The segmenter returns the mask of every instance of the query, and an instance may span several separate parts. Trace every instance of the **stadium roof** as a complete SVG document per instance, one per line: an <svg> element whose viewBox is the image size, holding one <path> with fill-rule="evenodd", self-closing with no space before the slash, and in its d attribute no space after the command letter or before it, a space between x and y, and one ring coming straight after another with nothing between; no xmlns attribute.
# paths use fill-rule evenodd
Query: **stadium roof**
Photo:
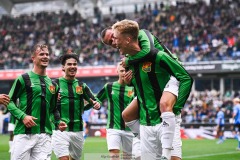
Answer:
<svg viewBox="0 0 240 160"><path fill-rule="evenodd" d="M33 11L35 11L33 6L37 4L37 5L40 9L44 9L47 10L47 8L42 7L44 6L43 4L47 5L53 10L58 6L63 10L67 8L72 7L77 3L85 4L88 3L96 4L98 0L0 0L0 15L3 14L19 14L23 13L20 11L23 9L27 10L28 6L31 6Z"/></svg>
<svg viewBox="0 0 240 160"><path fill-rule="evenodd" d="M146 3L165 2L165 3L169 4L173 4L177 1L184 1L193 2L198 0L170 0L172 1L164 0L111 0L0 0L0 16L4 14L18 15L35 13L43 11L57 11L61 10L66 11L66 10L70 12L74 10L78 10L82 15L83 17L84 15L91 16L93 13L93 7L98 6L103 14L109 14L109 6L113 7L113 13L126 12L124 13L134 10L134 5L132 4L142 5ZM206 0L204 1L208 1L210 0Z"/></svg>

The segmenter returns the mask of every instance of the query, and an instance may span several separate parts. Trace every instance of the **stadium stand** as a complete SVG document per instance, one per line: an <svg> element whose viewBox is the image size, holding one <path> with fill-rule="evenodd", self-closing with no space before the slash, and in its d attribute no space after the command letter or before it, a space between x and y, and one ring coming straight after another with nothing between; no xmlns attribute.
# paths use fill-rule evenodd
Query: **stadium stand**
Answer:
<svg viewBox="0 0 240 160"><path fill-rule="evenodd" d="M79 54L81 66L96 66L115 65L120 58L118 51L106 46L101 43L99 34L101 30L119 20L126 18L130 18L138 21L141 27L149 30L154 34L158 36L161 40L172 52L176 54L182 62L194 62L192 63L218 61L223 62L227 60L236 60L240 58L240 9L240 1L226 0L219 0L215 2L211 0L209 4L204 1L197 1L197 3L188 3L188 1L177 1L175 5L171 5L165 1L161 3L142 4L141 8L135 6L135 8L132 13L126 12L117 13L115 8L108 4L109 12L106 14L102 14L106 11L95 9L95 12L88 17L82 13L79 8L73 7L71 11L43 11L41 12L16 15L10 15L5 12L0 17L0 70L19 69L27 69L31 68L31 62L30 57L33 44L38 43L45 43L50 45L52 54L50 67L54 68L59 66L58 57L69 49ZM214 119L216 114L215 110L216 106L223 106L226 110L226 119L231 119L232 107L231 99L239 95L239 88L235 88L231 84L230 87L222 91L220 87L215 88L221 91L209 90L193 91L183 111L183 121L189 123L214 123ZM106 80L98 80L86 79L86 83L96 92L102 87ZM94 123L102 122L101 117L107 117L106 110L102 110L93 114ZM219 86L224 81L218 81ZM210 86L209 80L205 82ZM192 73L200 77L200 74ZM238 81L235 85L240 86ZM235 83L232 79L228 81ZM231 91L235 89L235 93Z"/></svg>
<svg viewBox="0 0 240 160"><path fill-rule="evenodd" d="M52 50L51 61L51 66L54 67L58 66L57 57L69 49L73 50L80 55L81 66L91 65L91 66L116 64L116 61L120 59L117 51L103 45L99 38L99 33L104 27L109 26L118 20L131 17L140 23L141 28L145 28L151 31L160 38L165 45L168 46L173 53L177 54L181 61L186 62L212 61L219 60L232 60L240 58L240 42L239 38L240 28L240 12L238 8L240 5L240 1L225 1L219 0L218 3L213 3L209 5L202 1L196 3L178 2L175 6L171 5L165 5L162 3L155 3L155 5L145 5L140 10L136 10L134 14L121 14L101 15L101 11L95 14L96 20L83 18L77 10L72 13L60 11L59 13L55 12L43 12L31 14L15 16L3 15L0 20L1 37L0 40L0 69L10 69L29 68L30 56L30 49L34 43L41 42L49 44Z"/></svg>

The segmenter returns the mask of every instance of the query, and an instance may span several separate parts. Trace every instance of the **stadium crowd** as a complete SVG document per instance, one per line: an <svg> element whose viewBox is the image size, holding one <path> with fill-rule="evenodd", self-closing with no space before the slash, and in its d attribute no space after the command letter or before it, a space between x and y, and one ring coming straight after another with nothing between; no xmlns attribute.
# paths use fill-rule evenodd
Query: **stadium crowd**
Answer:
<svg viewBox="0 0 240 160"><path fill-rule="evenodd" d="M103 45L100 40L100 31L107 26L109 26L118 20L131 17L130 18L139 22L141 28L150 30L153 34L158 36L163 43L184 62L212 61L217 60L232 60L240 58L240 12L238 8L240 7L240 1L224 0L220 0L207 6L204 2L191 3L183 2L179 3L175 6L170 6L156 3L155 6L146 5L138 11L137 7L134 14L111 14L110 16L98 15L96 19L85 19L76 11L72 14L65 12L54 12L48 13L44 12L28 15L21 15L16 17L5 15L0 18L0 69L10 69L31 68L30 64L31 47L35 44L39 42L45 43L51 45L51 67L57 67L59 64L58 57L67 50L71 50L79 54L81 66L109 65L114 64L119 60L119 54L117 50Z"/></svg>
<svg viewBox="0 0 240 160"><path fill-rule="evenodd" d="M233 93L227 92L223 95L221 95L219 91L213 90L210 91L208 90L200 92L192 92L188 100L183 109L182 113L182 117L183 123L202 123L215 124L215 120L217 113L217 107L223 108L225 113L225 119L226 123L232 123L231 119L232 117L233 109L233 105L232 101L234 97L239 97L239 93L231 94ZM104 102L103 106L100 111L98 111L92 110L91 115L89 121L93 123L106 123L107 113L106 106L108 105Z"/></svg>

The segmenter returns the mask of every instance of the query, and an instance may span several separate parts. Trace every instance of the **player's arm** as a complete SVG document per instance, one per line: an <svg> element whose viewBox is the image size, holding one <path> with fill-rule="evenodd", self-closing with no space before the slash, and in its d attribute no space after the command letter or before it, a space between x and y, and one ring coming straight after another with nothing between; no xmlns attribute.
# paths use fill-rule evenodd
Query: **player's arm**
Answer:
<svg viewBox="0 0 240 160"><path fill-rule="evenodd" d="M191 76L189 74L184 68L184 67L164 52L161 52L161 50L158 54L160 53L161 54L160 59L160 63L159 65L165 69L168 73L176 78L179 82L179 91L177 101L175 105L174 106L174 110L178 110L178 111L182 109L189 96L193 82L193 80Z"/></svg>
<svg viewBox="0 0 240 160"><path fill-rule="evenodd" d="M18 108L16 104L17 100L19 97L23 89L22 90L23 86L23 85L20 80L20 77L15 80L9 93L10 101L7 107L7 108L11 114L19 120L23 120L24 119L26 115L23 111Z"/></svg>
<svg viewBox="0 0 240 160"><path fill-rule="evenodd" d="M138 40L141 47L141 51L137 54L133 56L125 57L124 59L126 67L127 66L131 65L135 63L137 63L145 59L147 55L150 51L151 47L150 45L150 41L148 37L144 31L145 30L141 30L139 31Z"/></svg>
<svg viewBox="0 0 240 160"><path fill-rule="evenodd" d="M108 84L109 83L105 84L101 90L97 93L96 97L102 102L106 99L107 99L107 92Z"/></svg>
<svg viewBox="0 0 240 160"><path fill-rule="evenodd" d="M52 111L53 116L54 118L54 122L57 127L61 121L60 111L59 110L60 106L59 93L60 88L59 87L57 84L58 83L53 82L53 84L55 87L55 93L52 99L51 100L51 106L55 106L54 107Z"/></svg>
<svg viewBox="0 0 240 160"><path fill-rule="evenodd" d="M87 102L93 106L93 108L99 110L101 106L101 101L94 95L89 87L85 84L83 84L84 94L84 98ZM86 107L86 109L83 110L86 110L88 108L91 109L89 108L91 106L87 106L89 107Z"/></svg>

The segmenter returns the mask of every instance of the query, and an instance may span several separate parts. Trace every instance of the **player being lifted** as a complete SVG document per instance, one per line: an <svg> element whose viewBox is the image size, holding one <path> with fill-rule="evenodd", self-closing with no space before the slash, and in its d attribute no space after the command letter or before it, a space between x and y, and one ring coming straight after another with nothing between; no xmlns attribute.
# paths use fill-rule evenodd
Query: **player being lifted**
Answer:
<svg viewBox="0 0 240 160"><path fill-rule="evenodd" d="M185 69L171 57L167 53L156 50L152 45L150 52L149 57L135 65L130 65L129 67L133 72L134 78L133 76L132 83L135 88L137 95L139 103L140 111L140 128L141 146L142 154L146 156L147 155L146 159L155 159L160 157L162 151L162 159L170 159L170 155L172 147L172 142L174 134L175 126L175 117L173 113L173 106L166 106L162 110L162 105L160 100L162 96L164 88L169 80L171 75L175 77L179 80L179 95L177 101L178 106L175 105L175 108L182 108L189 95L191 89L192 83L192 79ZM131 56L141 53L141 49L139 45L138 40L139 29L138 25L135 21L127 20L122 21L118 22L113 25L113 42L120 51L122 53ZM163 113L166 112L163 117L162 114L163 122L161 126L160 124L161 120L159 119L161 114L160 109ZM149 141L147 137L152 137L154 141ZM160 140L162 144L163 149L161 152L161 145L159 144ZM168 128L167 131L163 128ZM151 37L148 39L152 41ZM159 100L160 104L161 108L159 106Z"/></svg>
<svg viewBox="0 0 240 160"><path fill-rule="evenodd" d="M139 53L132 56L129 56L127 60L126 58L126 63L127 65L131 65L139 62L147 58L148 54L152 46L153 49L153 44L149 43L151 42L148 37L149 33L152 36L147 30L140 30L139 33L138 37L139 43L141 46L142 51ZM176 120L175 131L175 132L173 144L173 150L164 149L168 151L164 153L168 158L169 151L171 151L171 158L172 160L176 160L181 159L182 154L181 149L182 141L181 143L180 130L181 117L180 115L182 106L173 108L175 115ZM139 122L138 118L139 118L137 113L138 109L137 99L134 99L129 106L123 112L123 117L126 123L131 129L134 133L139 133ZM179 82L172 76L169 81L167 86L164 90L161 100L160 104L168 104L166 105L161 105L164 106L169 106L171 111L171 107L175 104L176 98L178 95L178 90ZM113 43L113 32L111 27L107 27L109 28L104 29L101 34L102 42L115 48L117 44ZM154 47L155 47L161 51L164 51L169 54L174 60L178 59L173 55L170 52L156 37L152 37L152 38L154 42ZM131 71L126 73L126 75L130 75ZM171 139L170 142L171 144Z"/></svg>

